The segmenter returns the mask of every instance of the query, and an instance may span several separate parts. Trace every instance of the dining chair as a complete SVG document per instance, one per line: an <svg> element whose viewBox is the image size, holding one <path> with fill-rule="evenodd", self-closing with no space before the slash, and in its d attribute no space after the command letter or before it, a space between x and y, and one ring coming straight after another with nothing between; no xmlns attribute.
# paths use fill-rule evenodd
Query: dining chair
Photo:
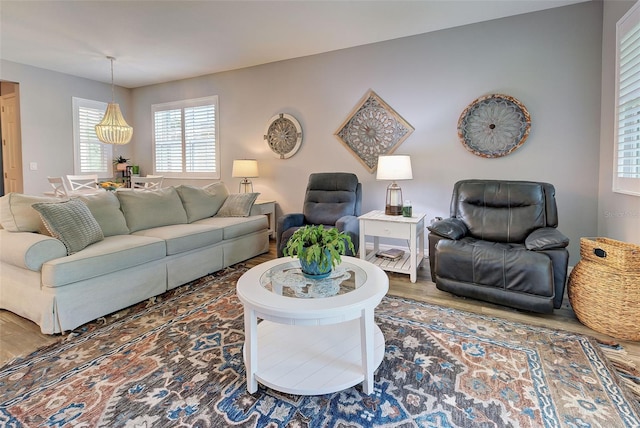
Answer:
<svg viewBox="0 0 640 428"><path fill-rule="evenodd" d="M84 194L91 193L96 193L100 190L97 186L98 180L98 174L88 174L86 175L67 175L67 180L69 184L68 193L80 193Z"/></svg>
<svg viewBox="0 0 640 428"><path fill-rule="evenodd" d="M135 176L131 177L131 185L132 189L143 190L148 191L161 189L164 176L160 175L148 175L145 177Z"/></svg>
<svg viewBox="0 0 640 428"><path fill-rule="evenodd" d="M44 192L44 195L48 196L52 196L62 198L68 197L68 195L65 183L62 177L53 177L49 176L47 179L53 190L51 191Z"/></svg>

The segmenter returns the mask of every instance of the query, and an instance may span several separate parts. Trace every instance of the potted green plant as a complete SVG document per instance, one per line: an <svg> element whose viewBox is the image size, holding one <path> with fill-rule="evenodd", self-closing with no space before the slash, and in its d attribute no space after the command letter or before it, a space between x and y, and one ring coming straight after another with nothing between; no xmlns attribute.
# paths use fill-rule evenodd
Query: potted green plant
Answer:
<svg viewBox="0 0 640 428"><path fill-rule="evenodd" d="M299 258L303 274L308 277L319 279L327 277L331 272L333 268L341 262L341 256L345 254L348 247L355 254L354 246L350 236L347 233L341 232L335 227L327 228L321 225L307 225L295 231L289 239L283 252L286 255Z"/></svg>
<svg viewBox="0 0 640 428"><path fill-rule="evenodd" d="M113 159L113 163L116 167L117 172L118 171L122 171L126 170L127 162L130 161L121 155L116 158Z"/></svg>

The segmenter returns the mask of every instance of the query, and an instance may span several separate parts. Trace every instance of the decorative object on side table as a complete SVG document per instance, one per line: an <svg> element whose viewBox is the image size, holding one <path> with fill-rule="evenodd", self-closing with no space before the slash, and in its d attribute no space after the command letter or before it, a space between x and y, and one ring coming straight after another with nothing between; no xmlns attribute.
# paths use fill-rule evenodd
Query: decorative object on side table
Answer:
<svg viewBox="0 0 640 428"><path fill-rule="evenodd" d="M113 163L116 168L117 171L124 171L126 170L129 159L125 158L121 155L116 158L113 159Z"/></svg>
<svg viewBox="0 0 640 428"><path fill-rule="evenodd" d="M99 182L98 183L99 187L108 191L114 191L118 188L122 187L124 183L112 181L101 181Z"/></svg>
<svg viewBox="0 0 640 428"><path fill-rule="evenodd" d="M238 160L234 160L232 168L232 177L237 178L244 178L239 185L239 193L253 193L253 186L249 178L255 178L259 176L257 159L242 159Z"/></svg>
<svg viewBox="0 0 640 428"><path fill-rule="evenodd" d="M306 277L318 279L326 278L330 274L332 269L341 262L341 256L345 254L347 247L355 254L355 249L351 239L347 233L341 232L335 227L327 228L321 225L307 225L295 231L289 239L284 250L284 255L299 258L303 273Z"/></svg>
<svg viewBox="0 0 640 428"><path fill-rule="evenodd" d="M369 90L350 114L345 121L334 134L342 144L356 156L369 172L373 172L377 166L379 155L387 155L393 153L401 143L409 137L415 129L397 113L374 92Z"/></svg>
<svg viewBox="0 0 640 428"><path fill-rule="evenodd" d="M294 155L298 150L302 141L302 129L298 121L292 115L281 113L272 117L268 123L263 137L267 142L270 148L279 159L286 159Z"/></svg>
<svg viewBox="0 0 640 428"><path fill-rule="evenodd" d="M397 185L396 180L408 180L413 178L410 157L407 155L396 155L384 156L382 155L378 157L378 166L376 180L391 180L392 182L387 188L386 196L385 211L385 215L401 215L403 208L403 200L401 188Z"/></svg>
<svg viewBox="0 0 640 428"><path fill-rule="evenodd" d="M528 137L531 125L530 116L525 106L515 98L507 95L494 94L481 97L472 102L462 113L458 122L458 137L467 150L476 155L487 158L494 158L508 155L522 145Z"/></svg>

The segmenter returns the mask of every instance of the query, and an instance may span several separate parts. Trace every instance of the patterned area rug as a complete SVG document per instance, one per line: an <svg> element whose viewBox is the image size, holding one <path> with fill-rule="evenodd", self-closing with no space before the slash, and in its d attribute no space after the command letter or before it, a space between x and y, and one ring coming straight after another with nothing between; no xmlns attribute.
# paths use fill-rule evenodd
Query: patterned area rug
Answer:
<svg viewBox="0 0 640 428"><path fill-rule="evenodd" d="M639 404L627 392L595 343L583 336L539 328L397 298L385 297L376 311L376 320L386 338L386 354L375 375L375 392L367 397L359 385L334 394L318 396L293 396L262 387L253 396L246 391L244 365L242 360L243 332L242 307L235 294L235 280L247 269L238 266L205 278L81 328L60 342L0 368L0 426L164 427L175 426L214 427L233 426L258 427L640 427Z"/></svg>

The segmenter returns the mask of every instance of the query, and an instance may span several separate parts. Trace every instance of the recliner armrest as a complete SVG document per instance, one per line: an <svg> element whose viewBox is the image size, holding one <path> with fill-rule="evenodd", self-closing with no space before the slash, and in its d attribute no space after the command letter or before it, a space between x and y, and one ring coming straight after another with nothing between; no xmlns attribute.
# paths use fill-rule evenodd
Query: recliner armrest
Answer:
<svg viewBox="0 0 640 428"><path fill-rule="evenodd" d="M304 225L304 215L301 213L289 213L291 214L286 214L278 218L277 229L280 233L292 227L300 227Z"/></svg>
<svg viewBox="0 0 640 428"><path fill-rule="evenodd" d="M564 235L555 228L551 227L546 227L537 229L530 233L525 240L525 247L529 250L546 250L556 248L564 248L568 246L569 242L569 238Z"/></svg>
<svg viewBox="0 0 640 428"><path fill-rule="evenodd" d="M348 234L351 238L352 242L354 246L355 253L353 254L349 251L347 251L346 255L354 256L358 253L359 245L359 220L357 216L348 215L342 217L337 220L335 226L340 232L344 232Z"/></svg>
<svg viewBox="0 0 640 428"><path fill-rule="evenodd" d="M467 227L463 221L457 218L452 217L434 222L434 223L427 227L429 231L437 235L454 240L457 240L467 235L468 231Z"/></svg>

